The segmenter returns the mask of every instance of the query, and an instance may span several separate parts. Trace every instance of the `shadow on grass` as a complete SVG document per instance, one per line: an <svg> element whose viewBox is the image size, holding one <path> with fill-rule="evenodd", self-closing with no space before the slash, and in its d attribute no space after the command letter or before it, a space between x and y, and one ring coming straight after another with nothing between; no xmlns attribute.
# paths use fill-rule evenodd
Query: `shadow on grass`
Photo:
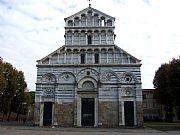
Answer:
<svg viewBox="0 0 180 135"><path fill-rule="evenodd" d="M145 127L147 127L158 130L163 131L180 131L180 123L173 123L159 122L146 122L144 123Z"/></svg>

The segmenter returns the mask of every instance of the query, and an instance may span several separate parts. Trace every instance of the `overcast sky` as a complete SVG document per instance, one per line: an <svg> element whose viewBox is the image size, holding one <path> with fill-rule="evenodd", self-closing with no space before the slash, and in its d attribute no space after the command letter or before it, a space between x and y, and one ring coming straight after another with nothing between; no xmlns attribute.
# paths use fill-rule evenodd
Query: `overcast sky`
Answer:
<svg viewBox="0 0 180 135"><path fill-rule="evenodd" d="M5 61L9 62L19 70L23 71L30 90L35 90L36 74L37 74L36 61L46 56L60 47L64 44L64 18L65 18L83 9L88 7L88 0L0 0L0 55ZM92 7L116 18L115 24L116 44L121 48L142 61L142 65L141 69L142 73L142 88L153 88L152 82L155 72L162 63L167 63L174 58L178 58L180 54L180 0L91 0Z"/></svg>

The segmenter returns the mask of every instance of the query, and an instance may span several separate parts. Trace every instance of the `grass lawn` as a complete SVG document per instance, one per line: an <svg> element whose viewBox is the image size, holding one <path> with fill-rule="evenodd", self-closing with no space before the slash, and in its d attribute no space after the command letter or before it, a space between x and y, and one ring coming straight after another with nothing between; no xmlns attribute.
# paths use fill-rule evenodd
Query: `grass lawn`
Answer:
<svg viewBox="0 0 180 135"><path fill-rule="evenodd" d="M159 122L145 122L144 125L146 127L152 128L157 130L164 131L178 131L176 130L180 131L180 123L173 123Z"/></svg>

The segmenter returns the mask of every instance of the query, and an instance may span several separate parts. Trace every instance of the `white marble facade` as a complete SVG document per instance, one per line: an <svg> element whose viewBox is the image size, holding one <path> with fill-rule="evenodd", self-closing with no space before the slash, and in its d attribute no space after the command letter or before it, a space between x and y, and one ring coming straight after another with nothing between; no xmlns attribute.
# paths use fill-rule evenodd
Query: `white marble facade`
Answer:
<svg viewBox="0 0 180 135"><path fill-rule="evenodd" d="M50 125L67 126L78 126L76 127L89 126L85 119L84 125L82 119L84 119L83 104L83 99L92 99L93 117L90 123L93 123L93 127L109 127L128 126L128 122L125 114L127 113L124 104L130 101L133 105L132 121L131 126L142 126L143 123L142 118L143 117L142 110L142 98L140 61L119 47L114 43L115 37L114 31L115 27L114 24L115 18L108 15L91 7L89 7L69 17L65 18L65 45L64 45L42 59L37 61L37 76L35 100L36 104L35 119L35 124L43 126L45 122L45 103L47 102L52 103L51 109Z"/></svg>

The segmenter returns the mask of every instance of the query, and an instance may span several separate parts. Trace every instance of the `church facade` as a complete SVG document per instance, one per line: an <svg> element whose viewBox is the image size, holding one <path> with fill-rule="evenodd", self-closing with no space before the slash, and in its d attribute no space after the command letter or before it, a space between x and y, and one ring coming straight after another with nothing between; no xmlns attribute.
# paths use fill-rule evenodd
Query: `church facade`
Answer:
<svg viewBox="0 0 180 135"><path fill-rule="evenodd" d="M35 97L35 104L34 121L36 125L43 126L51 126L55 125L65 127L82 127L86 126L95 127L108 127L131 126L143 126L143 120L142 96L141 79L141 73L140 69L141 65L140 61L119 47L114 43L115 37L114 31L115 27L114 24L115 18L104 13L89 6L77 13L66 18L65 19L65 45L64 45L42 59L37 61L37 77Z"/></svg>

